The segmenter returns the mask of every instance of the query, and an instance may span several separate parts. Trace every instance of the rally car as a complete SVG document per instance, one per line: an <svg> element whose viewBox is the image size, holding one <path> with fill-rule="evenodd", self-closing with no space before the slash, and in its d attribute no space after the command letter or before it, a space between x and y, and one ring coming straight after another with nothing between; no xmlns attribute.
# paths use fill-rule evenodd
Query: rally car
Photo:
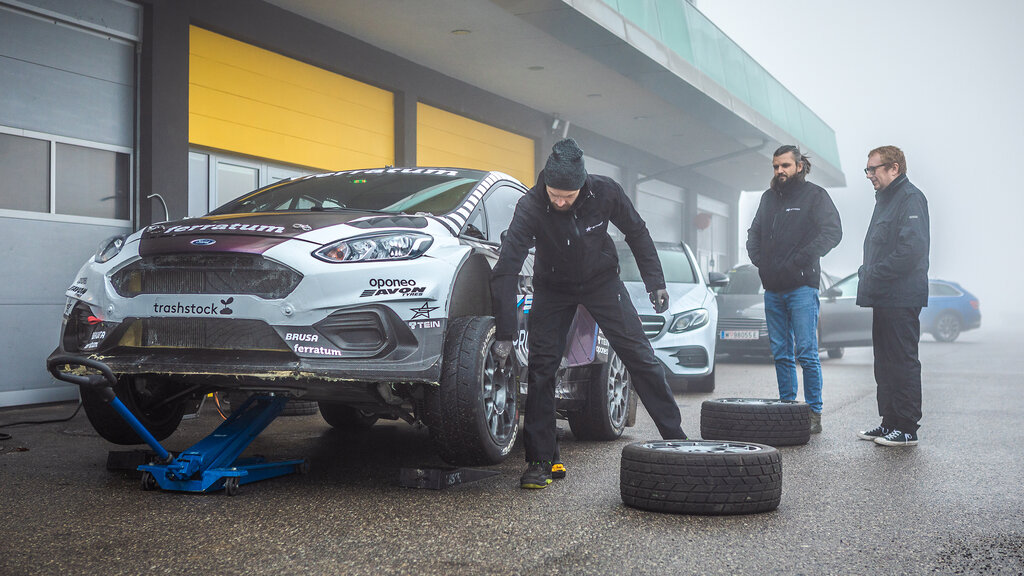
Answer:
<svg viewBox="0 0 1024 576"><path fill-rule="evenodd" d="M518 433L521 398L526 394L527 320L532 300L532 257L525 263L520 281L516 353L501 363L489 352L495 335L488 278L516 205L527 189L508 174L465 169L389 167L312 175L276 183L243 196L201 217L150 225L130 235L111 238L86 262L69 288L59 347L53 352L93 358L107 364L118 377L117 394L158 440L175 432L189 404L209 393L274 393L318 402L322 417L334 427L350 432L366 428L381 418L426 424L441 456L452 464L498 463L510 452ZM632 422L636 407L628 375L586 311L580 307L558 379L558 409L578 438L614 439ZM142 442L99 395L83 389L83 406L93 427L107 440L122 445Z"/></svg>

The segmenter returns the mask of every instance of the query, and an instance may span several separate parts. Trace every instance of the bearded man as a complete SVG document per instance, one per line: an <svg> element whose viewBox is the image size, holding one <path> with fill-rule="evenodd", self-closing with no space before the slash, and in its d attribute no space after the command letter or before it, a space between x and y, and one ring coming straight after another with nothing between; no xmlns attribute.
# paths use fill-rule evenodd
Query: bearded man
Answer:
<svg viewBox="0 0 1024 576"><path fill-rule="evenodd" d="M796 361L802 366L805 402L810 406L810 433L821 433L822 381L817 334L819 311L820 259L838 244L842 237L840 216L828 193L822 188L806 180L811 168L810 160L797 146L785 145L777 149L773 156L773 175L770 188L763 193L757 212L748 231L746 247L752 264L757 267L764 288L765 310L771 350L774 359L780 399L796 400L798 386Z"/></svg>

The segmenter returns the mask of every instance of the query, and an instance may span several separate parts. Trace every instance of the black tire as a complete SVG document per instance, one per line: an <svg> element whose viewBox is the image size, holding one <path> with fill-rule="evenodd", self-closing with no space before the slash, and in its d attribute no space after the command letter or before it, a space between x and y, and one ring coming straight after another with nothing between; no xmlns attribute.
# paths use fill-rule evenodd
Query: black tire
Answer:
<svg viewBox="0 0 1024 576"><path fill-rule="evenodd" d="M150 433L159 441L169 437L178 427L182 419L188 400L184 397L169 403L162 402L167 398L179 391L180 386L169 380L142 376L120 376L113 389L117 397ZM96 391L82 387L81 392L82 404L88 419L98 434L109 442L120 445L133 445L146 443L131 427Z"/></svg>
<svg viewBox="0 0 1024 576"><path fill-rule="evenodd" d="M450 321L447 327L440 385L428 387L425 400L426 410L425 416L433 442L444 460L453 465L497 464L504 460L514 446L518 431L519 410L518 403L518 382L515 375L514 353L501 362L490 351L494 338L494 321L492 317L461 317Z"/></svg>
<svg viewBox="0 0 1024 576"><path fill-rule="evenodd" d="M939 316L936 320L932 335L937 341L947 343L954 342L960 334L962 329L960 318L955 313L949 312L945 312Z"/></svg>
<svg viewBox="0 0 1024 576"><path fill-rule="evenodd" d="M776 510L781 500L782 474L781 456L775 448L760 444L698 440L661 440L628 444L622 451L620 467L620 495L625 504L632 507L659 512L710 515L749 514Z"/></svg>
<svg viewBox="0 0 1024 576"><path fill-rule="evenodd" d="M321 417L334 428L345 433L352 434L363 433L371 429L378 419L375 415L365 413L351 406L321 401L319 407Z"/></svg>
<svg viewBox="0 0 1024 576"><path fill-rule="evenodd" d="M716 383L714 367L708 376L689 380L687 384L687 390L693 392L698 392L709 393L715 390Z"/></svg>
<svg viewBox="0 0 1024 576"><path fill-rule="evenodd" d="M845 352L844 348L831 348L827 350L827 356L831 359L840 359L844 357Z"/></svg>
<svg viewBox="0 0 1024 576"><path fill-rule="evenodd" d="M582 409L568 412L567 417L572 432L576 439L606 441L614 440L620 437L627 423L630 397L634 392L630 384L630 376L621 360L613 350L609 350L608 359L595 374L588 386Z"/></svg>
<svg viewBox="0 0 1024 576"><path fill-rule="evenodd" d="M775 446L797 445L806 444L810 438L810 410L808 404L793 400L742 398L724 398L703 401L701 411L701 437L708 440L719 440L760 443Z"/></svg>

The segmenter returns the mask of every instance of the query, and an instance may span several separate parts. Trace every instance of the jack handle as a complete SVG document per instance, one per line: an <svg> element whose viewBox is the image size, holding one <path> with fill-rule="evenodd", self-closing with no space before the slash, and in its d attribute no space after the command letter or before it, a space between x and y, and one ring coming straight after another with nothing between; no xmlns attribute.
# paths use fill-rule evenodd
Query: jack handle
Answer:
<svg viewBox="0 0 1024 576"><path fill-rule="evenodd" d="M117 380L110 367L100 361L88 358L65 355L59 355L47 359L47 369L57 379L77 385L81 388L90 388L100 394L102 400L107 403L117 412L145 443L155 451L161 462L166 463L173 461L173 457L116 396L113 388ZM58 367L62 365L78 365L98 370L101 374L78 375L60 371Z"/></svg>

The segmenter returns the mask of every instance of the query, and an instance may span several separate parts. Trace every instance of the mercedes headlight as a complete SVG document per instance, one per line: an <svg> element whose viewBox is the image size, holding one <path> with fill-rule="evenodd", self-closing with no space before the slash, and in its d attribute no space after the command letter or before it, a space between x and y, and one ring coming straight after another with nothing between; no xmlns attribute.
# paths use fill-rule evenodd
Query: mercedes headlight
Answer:
<svg viewBox="0 0 1024 576"><path fill-rule="evenodd" d="M313 256L321 260L334 263L341 262L360 262L406 260L418 258L431 246L433 238L426 234L411 232L400 232L398 233L381 233L361 236L338 241L327 245L313 252Z"/></svg>
<svg viewBox="0 0 1024 576"><path fill-rule="evenodd" d="M100 244L94 257L95 263L104 263L115 257L121 250L125 243L126 235L117 235L105 240Z"/></svg>
<svg viewBox="0 0 1024 576"><path fill-rule="evenodd" d="M689 331L704 326L709 323L710 313L705 309L701 308L681 313L675 316L672 321L669 328L669 332L678 333Z"/></svg>

